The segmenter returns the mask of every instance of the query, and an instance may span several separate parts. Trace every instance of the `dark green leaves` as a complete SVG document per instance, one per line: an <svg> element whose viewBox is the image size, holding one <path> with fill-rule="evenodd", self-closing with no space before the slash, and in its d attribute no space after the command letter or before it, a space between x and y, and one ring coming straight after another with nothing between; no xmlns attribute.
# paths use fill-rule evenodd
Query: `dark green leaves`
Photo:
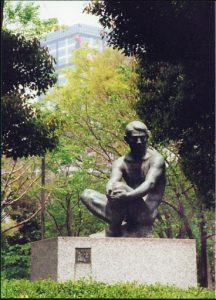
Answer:
<svg viewBox="0 0 216 300"><path fill-rule="evenodd" d="M15 159L19 157L31 155L39 155L44 154L46 150L53 149L57 142L57 137L53 131L57 126L52 121L44 123L40 115L39 110L35 110L28 100L33 99L43 93L56 82L56 77L53 64L54 60L49 54L47 49L41 47L40 43L37 39L27 40L23 36L17 35L7 31L2 31L3 52L2 63L2 139L2 147L3 153L8 157L12 157Z"/></svg>

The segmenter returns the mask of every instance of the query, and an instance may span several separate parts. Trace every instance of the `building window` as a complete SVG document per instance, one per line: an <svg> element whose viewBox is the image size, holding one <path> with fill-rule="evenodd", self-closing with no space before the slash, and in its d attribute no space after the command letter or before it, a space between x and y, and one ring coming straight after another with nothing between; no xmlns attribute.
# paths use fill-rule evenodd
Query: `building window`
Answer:
<svg viewBox="0 0 216 300"><path fill-rule="evenodd" d="M67 58L65 55L64 57L62 57L58 58L58 65L63 65L68 63Z"/></svg>
<svg viewBox="0 0 216 300"><path fill-rule="evenodd" d="M58 41L58 48L62 48L66 47L66 40L64 39L65 40Z"/></svg>
<svg viewBox="0 0 216 300"><path fill-rule="evenodd" d="M52 51L56 51L56 43L51 43L53 44L48 44L47 46L50 52Z"/></svg>
<svg viewBox="0 0 216 300"><path fill-rule="evenodd" d="M74 37L70 37L72 38L68 38L68 44L69 46L74 45L75 45L75 42Z"/></svg>
<svg viewBox="0 0 216 300"><path fill-rule="evenodd" d="M70 51L74 49L75 49L75 41L73 44L69 45L68 50Z"/></svg>
<svg viewBox="0 0 216 300"><path fill-rule="evenodd" d="M63 48L58 50L58 55L59 57L66 56L66 49Z"/></svg>
<svg viewBox="0 0 216 300"><path fill-rule="evenodd" d="M53 50L49 51L50 56L51 54L55 59L57 57L57 53L56 50Z"/></svg>

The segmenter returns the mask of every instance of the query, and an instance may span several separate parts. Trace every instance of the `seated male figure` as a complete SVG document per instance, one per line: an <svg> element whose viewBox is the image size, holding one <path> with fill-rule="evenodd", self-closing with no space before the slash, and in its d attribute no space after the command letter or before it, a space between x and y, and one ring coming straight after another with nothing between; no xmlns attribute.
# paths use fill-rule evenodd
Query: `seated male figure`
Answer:
<svg viewBox="0 0 216 300"><path fill-rule="evenodd" d="M145 124L139 121L133 121L126 126L125 134L124 138L130 148L130 152L114 161L111 176L106 187L106 195L90 189L86 189L81 196L81 200L91 212L108 223L109 227L106 231L106 236L128 236L145 237L151 234L152 225L157 215L157 208L161 201L165 187L165 163L163 158L156 150L151 147L147 147L148 130ZM125 222L124 226L121 225Z"/></svg>

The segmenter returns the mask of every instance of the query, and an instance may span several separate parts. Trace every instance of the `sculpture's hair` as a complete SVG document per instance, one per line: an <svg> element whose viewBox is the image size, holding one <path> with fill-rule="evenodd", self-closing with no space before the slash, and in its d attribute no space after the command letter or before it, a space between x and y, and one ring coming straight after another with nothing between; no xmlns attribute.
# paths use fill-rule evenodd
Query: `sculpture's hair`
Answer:
<svg viewBox="0 0 216 300"><path fill-rule="evenodd" d="M146 134L148 138L150 133L147 127L143 122L139 121L133 121L129 123L126 127L125 131L125 135L130 135L133 130L142 131L140 132L145 132L145 134Z"/></svg>

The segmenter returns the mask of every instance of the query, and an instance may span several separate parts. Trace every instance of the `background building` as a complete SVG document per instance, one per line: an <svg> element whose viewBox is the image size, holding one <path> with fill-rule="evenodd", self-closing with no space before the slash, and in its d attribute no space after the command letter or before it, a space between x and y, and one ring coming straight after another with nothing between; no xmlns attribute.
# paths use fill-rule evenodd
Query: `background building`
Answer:
<svg viewBox="0 0 216 300"><path fill-rule="evenodd" d="M63 68L67 67L73 67L71 60L73 50L81 47L82 43L86 43L87 41L89 47L95 48L101 51L105 48L106 40L101 38L101 33L102 29L93 26L82 24L76 24L68 28L56 31L49 33L45 36L41 42L41 45L48 47L50 54L56 59L56 63L55 67L57 71L59 71ZM58 72L58 84L64 84L66 81L65 74Z"/></svg>

